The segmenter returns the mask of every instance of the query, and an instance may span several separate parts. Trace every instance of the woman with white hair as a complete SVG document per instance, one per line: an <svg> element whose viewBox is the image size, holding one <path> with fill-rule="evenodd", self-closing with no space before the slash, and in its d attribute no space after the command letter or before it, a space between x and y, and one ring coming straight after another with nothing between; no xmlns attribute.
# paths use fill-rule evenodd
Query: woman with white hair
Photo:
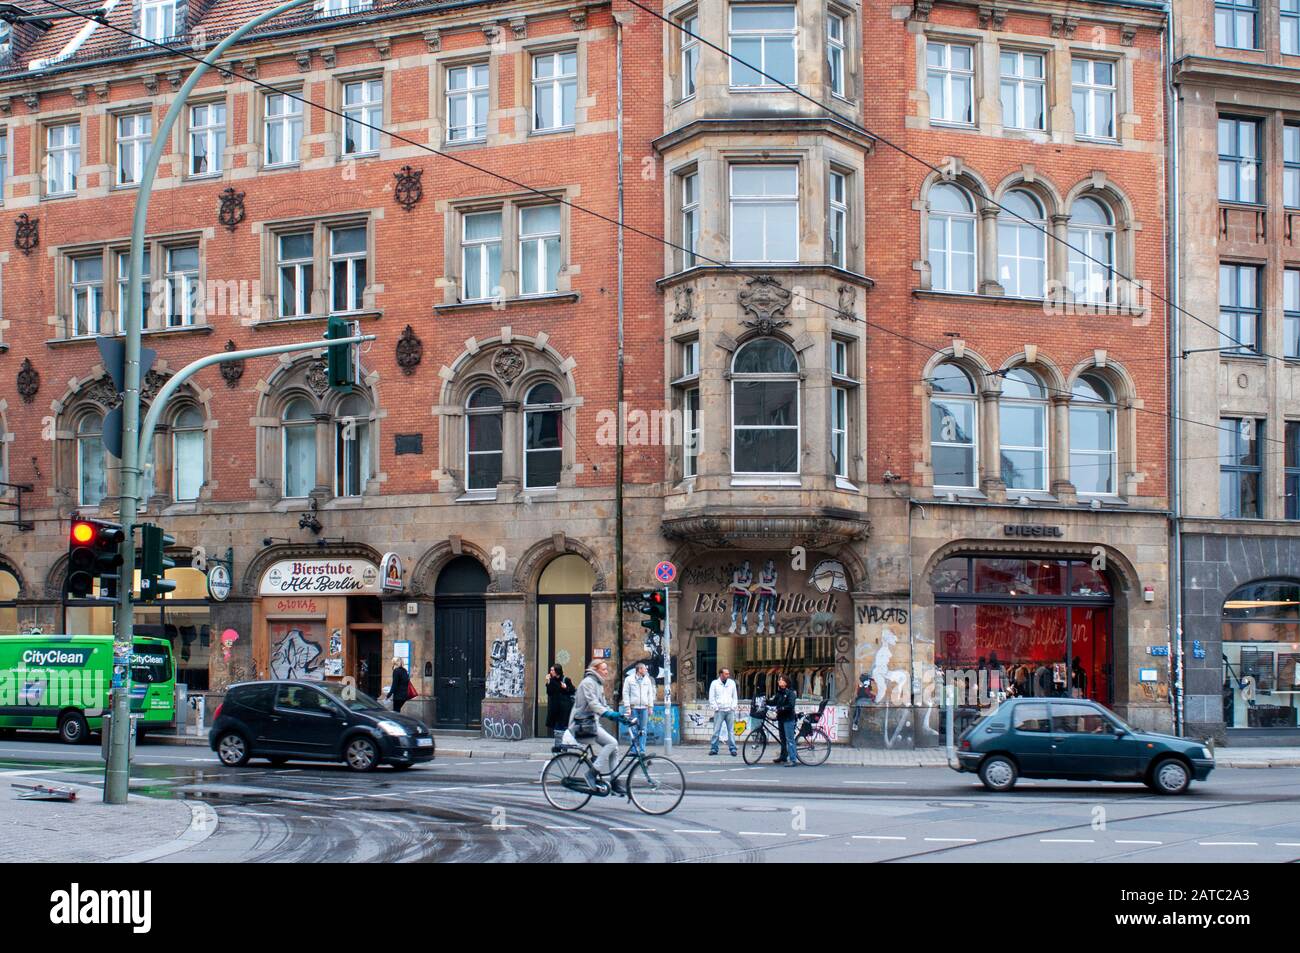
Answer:
<svg viewBox="0 0 1300 953"><path fill-rule="evenodd" d="M394 657L392 661L393 671L393 679L386 697L392 700L393 710L399 712L404 704L412 696L409 672L404 665L401 657Z"/></svg>

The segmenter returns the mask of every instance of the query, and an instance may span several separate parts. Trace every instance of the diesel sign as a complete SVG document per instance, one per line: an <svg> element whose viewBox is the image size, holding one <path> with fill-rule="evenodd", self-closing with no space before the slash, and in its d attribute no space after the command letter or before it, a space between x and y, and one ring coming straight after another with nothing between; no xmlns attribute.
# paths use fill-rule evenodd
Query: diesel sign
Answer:
<svg viewBox="0 0 1300 953"><path fill-rule="evenodd" d="M1064 535L1061 527L1039 524L1004 524L1004 536L1031 537L1060 537Z"/></svg>

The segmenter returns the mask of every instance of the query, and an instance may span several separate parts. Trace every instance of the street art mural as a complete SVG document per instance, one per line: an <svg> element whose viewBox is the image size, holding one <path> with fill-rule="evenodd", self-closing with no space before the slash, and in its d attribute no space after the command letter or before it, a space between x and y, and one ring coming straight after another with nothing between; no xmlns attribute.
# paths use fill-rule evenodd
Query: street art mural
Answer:
<svg viewBox="0 0 1300 953"><path fill-rule="evenodd" d="M323 646L310 636L320 639L320 634L313 632L307 627L295 624L289 625L272 626L270 668L272 677L278 679L294 679L323 680L325 672L321 657L323 653Z"/></svg>
<svg viewBox="0 0 1300 953"><path fill-rule="evenodd" d="M525 663L513 621L506 618L501 624L501 635L492 642L486 686L486 696L492 698L522 698L524 694Z"/></svg>

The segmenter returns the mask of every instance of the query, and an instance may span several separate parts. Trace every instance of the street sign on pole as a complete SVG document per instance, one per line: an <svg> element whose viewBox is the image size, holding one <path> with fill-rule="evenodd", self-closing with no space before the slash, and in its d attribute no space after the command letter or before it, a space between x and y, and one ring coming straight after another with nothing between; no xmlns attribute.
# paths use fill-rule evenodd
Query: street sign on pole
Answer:
<svg viewBox="0 0 1300 953"><path fill-rule="evenodd" d="M664 627L663 632L665 729L664 734L665 753L670 756L672 752L672 732L673 728L671 647L670 643L671 631L669 604L669 588L664 586Z"/></svg>
<svg viewBox="0 0 1300 953"><path fill-rule="evenodd" d="M669 561L661 561L656 566L654 572L657 580L661 583L666 586L673 582L676 576L677 571L675 565Z"/></svg>

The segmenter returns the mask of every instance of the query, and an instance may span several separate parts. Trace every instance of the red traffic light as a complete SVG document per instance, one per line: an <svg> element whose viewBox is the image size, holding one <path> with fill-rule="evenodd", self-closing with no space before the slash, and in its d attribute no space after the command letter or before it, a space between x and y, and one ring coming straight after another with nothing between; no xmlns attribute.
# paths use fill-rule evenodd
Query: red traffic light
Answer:
<svg viewBox="0 0 1300 953"><path fill-rule="evenodd" d="M91 523L83 521L77 521L72 524L71 531L71 539L73 543L81 545L88 545L95 539L96 533L96 527Z"/></svg>

